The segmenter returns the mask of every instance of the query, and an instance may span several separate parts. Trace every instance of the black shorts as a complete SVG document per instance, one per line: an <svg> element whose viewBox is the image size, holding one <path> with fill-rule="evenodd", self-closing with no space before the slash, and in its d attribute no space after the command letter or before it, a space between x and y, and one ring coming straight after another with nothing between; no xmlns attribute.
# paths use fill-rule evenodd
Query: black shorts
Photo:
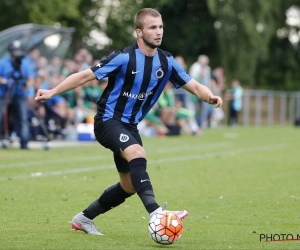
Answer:
<svg viewBox="0 0 300 250"><path fill-rule="evenodd" d="M124 123L114 119L111 119L104 122L96 122L94 126L94 130L95 136L98 142L103 146L109 149L114 152L114 159L118 172L129 172L129 166L127 161L120 156L120 148L123 152L129 145L138 144L142 146L142 141L138 130L137 125Z"/></svg>
<svg viewBox="0 0 300 250"><path fill-rule="evenodd" d="M125 150L129 146L134 144L138 144L142 146L142 141L138 130L137 125L124 123L115 119L111 119L104 122L95 123L94 130L95 136L98 142L103 146L109 149L115 153L117 153L121 150Z"/></svg>

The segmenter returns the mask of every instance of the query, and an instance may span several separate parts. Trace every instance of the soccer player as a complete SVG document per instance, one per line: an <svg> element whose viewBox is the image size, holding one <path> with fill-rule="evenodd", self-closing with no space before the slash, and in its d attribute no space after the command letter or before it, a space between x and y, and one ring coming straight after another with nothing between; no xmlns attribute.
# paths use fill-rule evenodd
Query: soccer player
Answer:
<svg viewBox="0 0 300 250"><path fill-rule="evenodd" d="M119 205L132 195L137 193L150 216L165 209L156 203L150 179L146 169L146 155L137 126L158 99L169 79L177 89L181 87L194 94L200 99L217 107L221 106L223 101L220 97L216 96L207 88L189 76L171 54L158 48L161 44L163 35L163 22L159 12L150 8L145 8L138 11L135 17L135 28L138 42L120 51L114 51L109 56L90 68L71 75L51 90L38 89L36 100L45 101L53 96L77 87L95 79L109 78L109 82L97 104L97 112L95 116L94 129L96 138L99 143L113 152L114 159L120 178L120 182L106 189L102 195L81 212L74 216L72 223L73 229L80 230L93 235L101 235L93 221L95 217ZM187 217L187 211L172 211L182 218Z"/></svg>

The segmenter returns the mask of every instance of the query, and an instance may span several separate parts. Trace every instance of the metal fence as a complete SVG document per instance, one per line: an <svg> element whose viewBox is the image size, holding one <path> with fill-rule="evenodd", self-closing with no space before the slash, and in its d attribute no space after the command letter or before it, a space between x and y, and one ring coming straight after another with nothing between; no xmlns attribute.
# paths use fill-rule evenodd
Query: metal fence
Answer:
<svg viewBox="0 0 300 250"><path fill-rule="evenodd" d="M241 125L254 125L258 126L262 125L289 124L293 124L296 118L300 117L300 92L273 91L265 90L244 90L243 95L243 107L240 116L240 121Z"/></svg>
<svg viewBox="0 0 300 250"><path fill-rule="evenodd" d="M246 126L274 125L278 124L283 125L289 125L294 124L296 118L300 118L300 92L277 91L265 90L243 90L243 106L241 112L240 112L238 121L239 125ZM177 98L183 100L184 106L190 109L192 107L187 103L191 96L184 90L180 88L178 89L174 89L174 93ZM225 116L221 123L227 124L228 118L228 106L229 102L224 96L224 103L223 108Z"/></svg>

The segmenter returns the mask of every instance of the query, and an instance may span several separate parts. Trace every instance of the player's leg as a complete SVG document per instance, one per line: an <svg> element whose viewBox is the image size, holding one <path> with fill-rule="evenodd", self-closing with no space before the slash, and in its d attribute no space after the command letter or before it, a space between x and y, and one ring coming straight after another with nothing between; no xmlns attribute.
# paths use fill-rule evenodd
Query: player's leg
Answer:
<svg viewBox="0 0 300 250"><path fill-rule="evenodd" d="M121 156L128 162L129 168L129 172L128 179L124 179L128 187L132 186L132 187L136 192L142 201L145 208L149 214L151 213L160 207L155 200L153 188L151 183L150 178L146 170L147 166L146 153L144 149L140 144L134 144L127 147L123 150L121 150Z"/></svg>
<svg viewBox="0 0 300 250"><path fill-rule="evenodd" d="M128 180L129 172L127 173L120 173L120 182L111 186L104 191L99 198L98 198L93 202L85 209L81 212L74 216L72 222L72 228L76 230L80 230L92 235L102 235L97 228L93 221L93 219L101 214L103 214L125 202L125 199L133 195L135 191L132 187L132 185L128 185L129 181Z"/></svg>
<svg viewBox="0 0 300 250"><path fill-rule="evenodd" d="M144 206L148 212L150 217L155 214L165 209L165 207L160 207L156 201L155 198L153 189L150 178L146 170L147 164L146 157L146 153L143 147L139 144L135 144L128 147L121 151L121 156L127 160L129 165L130 174L126 180L126 184L130 187L130 183L139 196ZM186 210L182 210L180 211L170 211L178 215L182 219L186 217L188 214Z"/></svg>
<svg viewBox="0 0 300 250"><path fill-rule="evenodd" d="M85 209L81 212L79 214L75 215L72 221L72 228L76 230L80 230L92 235L102 235L94 224L93 219L101 214L103 214L125 202L125 199L131 196L135 191L130 189L130 192L126 192L121 186L122 181L120 182L107 188L102 194L102 195L93 202ZM125 175L122 173L120 173L120 179L122 179L121 175Z"/></svg>
<svg viewBox="0 0 300 250"><path fill-rule="evenodd" d="M84 210L73 218L72 223L72 228L76 230L81 230L89 234L97 235L101 235L93 221L95 217L106 212L122 203L136 191L141 199L146 209L151 215L163 209L155 202L153 190L148 173L146 171L146 154L142 146L141 140L138 134L138 129L130 131L117 121L109 121L104 123L97 129L95 134L98 141L104 146L111 149L114 153L114 158L120 177L120 182L106 189L98 199L92 203Z"/></svg>
<svg viewBox="0 0 300 250"><path fill-rule="evenodd" d="M238 124L238 119L239 111L235 110L234 111L234 115L235 123L236 127Z"/></svg>
<svg viewBox="0 0 300 250"><path fill-rule="evenodd" d="M228 123L227 122L228 126L232 126L233 122L233 109L231 103L229 105L229 110Z"/></svg>
<svg viewBox="0 0 300 250"><path fill-rule="evenodd" d="M114 152L114 160L120 176L120 182L111 186L104 191L99 198L98 198L85 209L74 217L72 221L72 228L76 230L80 230L92 235L101 235L93 222L93 219L98 216L121 204L129 197L135 193L135 191L131 184L129 173L129 165L127 161L120 156L120 149L124 143L127 145L138 143L130 133L120 122L114 120L110 120L95 127L95 135L99 143L105 147L110 149Z"/></svg>
<svg viewBox="0 0 300 250"><path fill-rule="evenodd" d="M99 215L105 213L113 208L114 208L125 202L125 199L135 194L135 191L131 184L130 179L129 172L119 172L120 180L121 181L109 187L103 192L99 198L98 198L92 203L83 211L83 215L92 220ZM120 167L120 161L116 161L116 156L115 160L118 170L120 169L122 165ZM128 164L123 158L122 160L128 165Z"/></svg>
<svg viewBox="0 0 300 250"><path fill-rule="evenodd" d="M13 100L16 110L16 114L19 119L18 119L20 126L20 145L21 149L26 149L28 148L29 136L29 127L28 118L27 101L27 97L23 96L21 97L15 97Z"/></svg>
<svg viewBox="0 0 300 250"><path fill-rule="evenodd" d="M4 119L6 107L5 98L0 96L0 135L1 147L5 148L6 144L5 146L4 138L5 140L4 131Z"/></svg>
<svg viewBox="0 0 300 250"><path fill-rule="evenodd" d="M125 173L129 172L129 174L120 175L122 188L127 192L131 192L131 190L135 190L139 196L145 208L149 212L150 217L154 214L165 209L158 205L155 199L154 193L150 178L146 170L147 166L146 153L143 147L142 141L138 130L136 126L122 125L131 132L127 132L125 131L120 134L119 141L123 141L118 146L121 150L116 152L120 152L120 158L118 154L115 154L115 161L119 172ZM187 217L187 211L183 210L184 211L172 211L175 213L181 218Z"/></svg>
<svg viewBox="0 0 300 250"><path fill-rule="evenodd" d="M147 211L150 213L160 207L156 202L154 198L154 194L149 175L146 171L146 154L144 149L142 146L142 142L137 130L133 127L126 127L120 123L114 123L112 120L111 124L110 133L105 133L106 141L117 145L108 145L114 152L114 160L120 176L120 182L110 187L104 191L102 195L87 208L82 212L88 219L93 219L97 216L106 212L112 208L117 206L124 202L126 198L137 192ZM104 141L103 136L101 139L98 134L97 139L102 142ZM109 140L106 139L110 136Z"/></svg>

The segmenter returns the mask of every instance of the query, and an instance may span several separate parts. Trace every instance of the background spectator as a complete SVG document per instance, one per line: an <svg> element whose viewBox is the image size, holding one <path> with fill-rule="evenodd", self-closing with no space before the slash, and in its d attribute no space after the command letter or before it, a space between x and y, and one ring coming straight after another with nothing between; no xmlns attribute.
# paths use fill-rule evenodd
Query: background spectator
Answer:
<svg viewBox="0 0 300 250"><path fill-rule="evenodd" d="M242 101L243 89L240 84L240 81L237 79L233 79L231 83L231 86L232 88L228 94L227 93L226 99L229 100L229 112L228 125L232 127L237 125L238 123L238 115L242 108Z"/></svg>
<svg viewBox="0 0 300 250"><path fill-rule="evenodd" d="M199 82L210 89L211 89L211 68L209 65L209 60L208 56L204 55L200 55L195 63L194 62L190 68L189 74ZM201 128L205 128L210 127L210 121L212 110L213 109L211 105L205 102L202 102L193 96L192 97L192 102L194 103L196 112L196 119L198 124Z"/></svg>
<svg viewBox="0 0 300 250"><path fill-rule="evenodd" d="M28 149L28 144L30 137L29 131L27 99L28 95L27 89L34 84L34 79L36 74L33 70L32 64L27 60L24 60L25 52L23 47L20 41L16 40L9 45L8 49L10 56L1 60L0 63L0 137L8 137L9 132L8 129L8 117L12 115L14 117L12 126L10 132L15 131L20 138L20 149ZM6 140L2 140L2 147L7 147Z"/></svg>

